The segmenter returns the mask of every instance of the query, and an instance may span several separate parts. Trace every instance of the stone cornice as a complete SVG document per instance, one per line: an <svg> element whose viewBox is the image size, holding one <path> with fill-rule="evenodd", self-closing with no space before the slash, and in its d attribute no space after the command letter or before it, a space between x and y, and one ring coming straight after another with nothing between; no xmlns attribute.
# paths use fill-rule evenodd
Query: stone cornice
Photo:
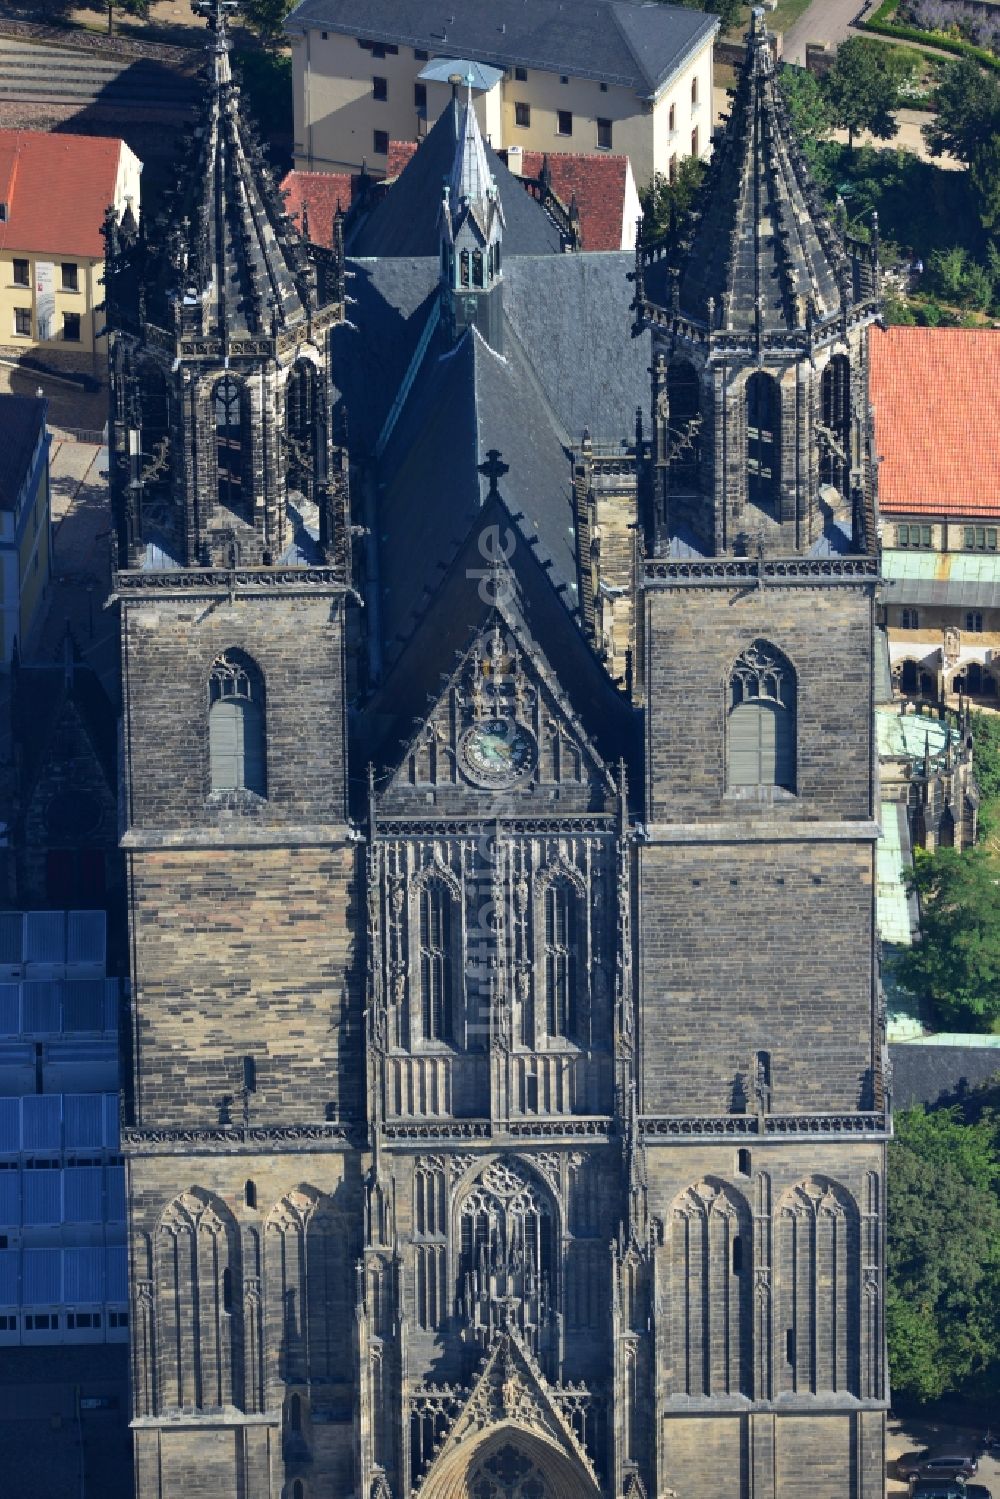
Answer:
<svg viewBox="0 0 1000 1499"><path fill-rule="evenodd" d="M876 1140L888 1139L892 1133L891 1116L880 1111L845 1111L840 1113L779 1114L762 1115L740 1114L716 1116L678 1116L644 1115L639 1120L640 1135L647 1142L660 1139L701 1141L716 1138L751 1138L760 1140L795 1137L814 1139L864 1138Z"/></svg>
<svg viewBox="0 0 1000 1499"><path fill-rule="evenodd" d="M133 601L145 604L152 598L187 598L195 596L226 597L286 597L290 594L357 596L337 568L320 566L237 567L236 568L192 567L180 569L125 570L114 573L110 602L120 602L126 606Z"/></svg>
<svg viewBox="0 0 1000 1499"><path fill-rule="evenodd" d="M121 1130L121 1149L126 1154L143 1156L213 1154L259 1154L263 1152L302 1153L324 1148L353 1148L360 1144L360 1130L351 1123L327 1123L277 1126L216 1127L169 1129L123 1126Z"/></svg>
<svg viewBox="0 0 1000 1499"><path fill-rule="evenodd" d="M848 585L875 586L881 582L879 559L874 556L815 557L758 558L754 557L719 557L694 560L646 559L643 568L643 585L647 590L679 587L764 588L786 586L827 586Z"/></svg>

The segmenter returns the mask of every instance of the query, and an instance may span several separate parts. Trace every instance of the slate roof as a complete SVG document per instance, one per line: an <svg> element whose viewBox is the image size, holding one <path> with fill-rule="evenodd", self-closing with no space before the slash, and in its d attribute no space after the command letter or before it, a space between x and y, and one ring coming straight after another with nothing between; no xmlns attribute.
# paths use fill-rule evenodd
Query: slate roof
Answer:
<svg viewBox="0 0 1000 1499"><path fill-rule="evenodd" d="M567 208L574 200L579 213L582 249L586 251L619 251L622 247L626 188L628 183L629 161L627 156L608 153L546 153L525 150L521 154L523 176L538 179L546 158L553 192Z"/></svg>
<svg viewBox="0 0 1000 1499"><path fill-rule="evenodd" d="M336 213L339 207L345 215L351 207L358 180L357 174L291 170L282 181L279 189L285 195L285 211L290 215L298 230L303 233L303 208L305 205L308 224L308 238L311 243L333 249L333 226Z"/></svg>
<svg viewBox="0 0 1000 1499"><path fill-rule="evenodd" d="M43 398L0 393L0 510L13 510L27 476L34 451L45 422L47 403Z"/></svg>
<svg viewBox="0 0 1000 1499"><path fill-rule="evenodd" d="M821 321L836 315L841 305L840 277L851 274L846 254L824 218L780 96L773 55L762 12L755 12L745 62L723 136L716 144L697 207L699 214L680 278L680 312L699 323L707 320L709 299L713 299L720 325L742 332L754 328L758 312L764 330L802 329L810 301ZM650 292L664 306L669 293L653 279Z"/></svg>
<svg viewBox="0 0 1000 1499"><path fill-rule="evenodd" d="M873 328L869 337L871 399L874 405L876 437L881 461L879 471L879 508L883 515L987 516L1000 520L1000 340L996 330L899 327Z"/></svg>
<svg viewBox="0 0 1000 1499"><path fill-rule="evenodd" d="M392 436L379 471L379 505L381 610L386 656L393 658L411 632L431 593L465 541L486 498L489 483L477 470L490 448L499 450L510 470L503 478L503 493L524 545L531 546L572 610L577 601L570 456L532 382L523 353L514 346L502 358L492 351L476 331L469 331L454 348L448 348L442 333L429 351L419 381Z"/></svg>
<svg viewBox="0 0 1000 1499"><path fill-rule="evenodd" d="M461 5L428 4L426 0L301 0L284 22L290 32L323 29L374 41L423 49L434 55L465 57L506 68L515 65L615 83L651 96L718 30L718 18L686 7L639 3L635 0L531 0L462 0Z"/></svg>
<svg viewBox="0 0 1000 1499"><path fill-rule="evenodd" d="M930 1105L955 1101L969 1089L990 1081L1000 1073L1000 1046L979 1045L970 1037L964 1045L946 1045L930 1043L896 1043L889 1047L893 1070L893 1103L895 1108L907 1108L919 1103Z"/></svg>
<svg viewBox="0 0 1000 1499"><path fill-rule="evenodd" d="M360 257L437 257L439 253L439 222L443 182L452 178L464 107L453 97L422 144L371 212L345 227L345 243L350 254ZM494 179L504 214L503 248L505 259L513 255L562 254L564 241L556 224L528 194L489 146L485 146L485 159Z"/></svg>
<svg viewBox="0 0 1000 1499"><path fill-rule="evenodd" d="M123 141L108 137L0 129L0 202L7 203L7 220L0 223L0 249L99 260L104 258L104 243L101 232L105 210L114 199Z"/></svg>

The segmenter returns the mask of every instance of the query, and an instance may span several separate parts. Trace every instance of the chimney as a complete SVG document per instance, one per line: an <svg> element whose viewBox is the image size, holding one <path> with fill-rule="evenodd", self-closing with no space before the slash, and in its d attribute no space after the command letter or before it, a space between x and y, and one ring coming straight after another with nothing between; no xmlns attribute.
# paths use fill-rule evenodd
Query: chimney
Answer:
<svg viewBox="0 0 1000 1499"><path fill-rule="evenodd" d="M523 176L523 148L519 145L515 146L508 146L506 154L506 161L509 171L516 176Z"/></svg>

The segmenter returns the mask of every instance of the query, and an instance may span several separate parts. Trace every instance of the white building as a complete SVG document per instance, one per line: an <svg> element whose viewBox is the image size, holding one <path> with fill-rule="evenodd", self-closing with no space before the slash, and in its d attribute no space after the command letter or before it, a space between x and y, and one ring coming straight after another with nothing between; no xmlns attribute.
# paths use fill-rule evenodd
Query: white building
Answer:
<svg viewBox="0 0 1000 1499"><path fill-rule="evenodd" d="M423 78L431 59L453 59L459 71L471 61L486 66L486 76L478 80L477 113L482 131L495 149L520 147L527 151L612 151L629 155L637 183L643 188L656 171L670 176L683 156L708 154L712 128L712 61L719 18L688 8L626 0L589 0L586 5L553 0L468 0L435 11L422 0L301 0L285 22L293 52L296 168L333 171L367 169L375 175L385 175L390 140L419 139L442 112L452 93L439 65Z"/></svg>

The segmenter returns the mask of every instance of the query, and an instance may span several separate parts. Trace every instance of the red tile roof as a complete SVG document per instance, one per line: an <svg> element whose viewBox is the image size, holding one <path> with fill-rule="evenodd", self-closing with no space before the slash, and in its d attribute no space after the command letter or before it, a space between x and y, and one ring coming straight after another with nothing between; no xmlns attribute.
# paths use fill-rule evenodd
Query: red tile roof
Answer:
<svg viewBox="0 0 1000 1499"><path fill-rule="evenodd" d="M582 248L587 251L621 250L629 157L602 152L595 154L552 152L548 157L552 189L568 209L574 196L580 216ZM543 152L526 150L521 153L521 174L536 179L542 171Z"/></svg>
<svg viewBox="0 0 1000 1499"><path fill-rule="evenodd" d="M390 140L387 161L387 177L391 179L397 177L409 162L418 149L419 142Z"/></svg>
<svg viewBox="0 0 1000 1499"><path fill-rule="evenodd" d="M104 245L101 230L106 208L113 203L123 142L116 138L15 130L0 130L0 202L7 203L7 222L0 222L0 249L103 259Z"/></svg>
<svg viewBox="0 0 1000 1499"><path fill-rule="evenodd" d="M870 337L870 396L874 406L879 472L879 507L885 514L1000 515L1000 332L991 330L923 328L892 326L883 331L873 327Z"/></svg>
<svg viewBox="0 0 1000 1499"><path fill-rule="evenodd" d="M300 230L303 204L307 205L309 236L313 243L332 249L333 223L338 206L346 213L351 205L358 176L344 173L327 173L311 171L290 171L283 180L280 187L288 194L284 206Z"/></svg>

